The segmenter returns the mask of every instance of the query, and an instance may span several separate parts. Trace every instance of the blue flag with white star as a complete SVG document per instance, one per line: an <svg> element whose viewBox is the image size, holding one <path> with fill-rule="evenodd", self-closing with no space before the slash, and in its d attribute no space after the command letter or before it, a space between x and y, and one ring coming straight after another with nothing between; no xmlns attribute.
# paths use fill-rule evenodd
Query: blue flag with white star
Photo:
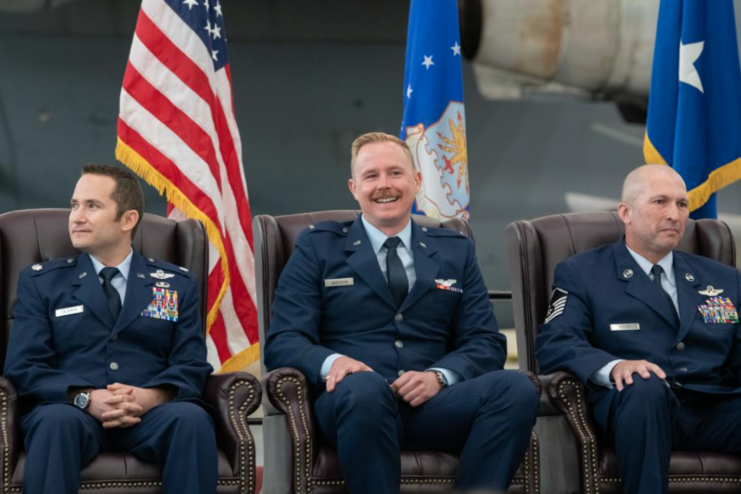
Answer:
<svg viewBox="0 0 741 494"><path fill-rule="evenodd" d="M401 139L406 141L414 155L415 166L422 174L422 185L416 199L414 212L442 219L457 217L467 219L469 204L469 188L460 38L456 0L412 0L410 8L404 86L404 108L401 129Z"/></svg>
<svg viewBox="0 0 741 494"><path fill-rule="evenodd" d="M691 217L695 219L704 218L718 218L715 192L741 178L741 80L733 4L733 0L661 0L652 72L646 135L644 143L644 156L647 163L661 163L670 165L684 178L689 192Z"/></svg>

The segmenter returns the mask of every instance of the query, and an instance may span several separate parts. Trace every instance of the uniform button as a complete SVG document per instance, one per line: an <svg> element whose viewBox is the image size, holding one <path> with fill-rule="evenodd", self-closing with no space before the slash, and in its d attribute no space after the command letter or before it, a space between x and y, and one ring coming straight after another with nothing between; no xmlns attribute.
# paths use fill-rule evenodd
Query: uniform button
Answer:
<svg viewBox="0 0 741 494"><path fill-rule="evenodd" d="M681 342L676 345L676 349L679 351L683 351L685 349L685 345L684 342Z"/></svg>
<svg viewBox="0 0 741 494"><path fill-rule="evenodd" d="M395 346L400 349L404 347L403 341L399 340L396 340L395 342Z"/></svg>
<svg viewBox="0 0 741 494"><path fill-rule="evenodd" d="M348 232L348 228L344 227L343 227L342 231L344 232L342 233L346 233Z"/></svg>
<svg viewBox="0 0 741 494"><path fill-rule="evenodd" d="M398 376L400 377L406 372L403 370L399 370L398 372Z"/></svg>
<svg viewBox="0 0 741 494"><path fill-rule="evenodd" d="M119 368L119 364L115 362L111 362L109 365L109 368L114 371L117 371Z"/></svg>
<svg viewBox="0 0 741 494"><path fill-rule="evenodd" d="M678 369L680 372L688 372L688 368L684 367L682 367Z"/></svg>
<svg viewBox="0 0 741 494"><path fill-rule="evenodd" d="M403 315L400 313L399 313L395 315L394 320L397 322L402 322L403 320Z"/></svg>
<svg viewBox="0 0 741 494"><path fill-rule="evenodd" d="M422 231L426 233L428 231L427 227L422 227Z"/></svg>
<svg viewBox="0 0 741 494"><path fill-rule="evenodd" d="M111 338L113 342L118 340L118 334L114 334L114 336L113 334Z"/></svg>

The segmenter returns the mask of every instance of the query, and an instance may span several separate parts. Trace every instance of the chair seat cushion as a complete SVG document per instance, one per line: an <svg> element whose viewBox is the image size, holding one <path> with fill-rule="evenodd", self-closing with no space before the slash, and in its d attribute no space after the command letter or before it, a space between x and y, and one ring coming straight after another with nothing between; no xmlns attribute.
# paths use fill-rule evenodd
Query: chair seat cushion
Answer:
<svg viewBox="0 0 741 494"><path fill-rule="evenodd" d="M96 489L105 487L136 488L151 488L151 492L161 492L161 477L160 468L154 463L142 460L131 454L117 453L101 453L93 462L82 469L81 476L81 483L88 489ZM227 459L223 452L218 450L218 475L220 484L233 476L235 484L237 480ZM20 453L19 460L11 479L11 488L20 492L25 466L26 456L25 451ZM137 489L137 493L150 492L150 489L142 490Z"/></svg>
<svg viewBox="0 0 741 494"><path fill-rule="evenodd" d="M738 492L741 487L741 456L709 452L687 452L680 451L672 453L669 471L671 493L688 492ZM601 493L619 492L619 470L616 456L613 448L604 447L601 453L599 470L602 487Z"/></svg>
<svg viewBox="0 0 741 494"><path fill-rule="evenodd" d="M458 460L456 456L440 452L418 451L416 452L402 452L402 477L431 478L454 478L457 468ZM314 480L333 480L342 479L338 458L335 449L322 445L319 450L313 473Z"/></svg>

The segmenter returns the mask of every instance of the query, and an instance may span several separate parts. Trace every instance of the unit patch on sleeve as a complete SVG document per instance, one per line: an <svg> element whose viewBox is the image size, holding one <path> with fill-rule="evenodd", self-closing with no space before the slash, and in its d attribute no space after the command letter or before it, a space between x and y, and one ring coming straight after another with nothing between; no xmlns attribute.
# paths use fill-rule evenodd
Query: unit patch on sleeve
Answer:
<svg viewBox="0 0 741 494"><path fill-rule="evenodd" d="M177 322L178 320L178 291L159 287L153 287L153 299L144 311L142 311L141 316Z"/></svg>
<svg viewBox="0 0 741 494"><path fill-rule="evenodd" d="M559 288L555 288L552 293L548 309L544 323L548 323L563 313L564 311L568 296L568 292Z"/></svg>

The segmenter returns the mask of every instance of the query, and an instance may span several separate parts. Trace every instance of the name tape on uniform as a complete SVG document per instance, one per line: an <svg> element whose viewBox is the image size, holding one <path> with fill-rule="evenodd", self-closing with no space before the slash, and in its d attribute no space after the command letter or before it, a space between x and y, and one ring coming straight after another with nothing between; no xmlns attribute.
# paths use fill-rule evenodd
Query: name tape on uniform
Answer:
<svg viewBox="0 0 741 494"><path fill-rule="evenodd" d="M610 324L610 331L629 331L640 330L640 326L639 323L626 323L622 324Z"/></svg>
<svg viewBox="0 0 741 494"><path fill-rule="evenodd" d="M354 285L354 278L340 278L338 279L325 279L325 287L330 287L349 286Z"/></svg>
<svg viewBox="0 0 741 494"><path fill-rule="evenodd" d="M84 305L75 306L61 309L57 309L55 312L55 317L61 317L70 315L74 314L83 313L84 309Z"/></svg>

